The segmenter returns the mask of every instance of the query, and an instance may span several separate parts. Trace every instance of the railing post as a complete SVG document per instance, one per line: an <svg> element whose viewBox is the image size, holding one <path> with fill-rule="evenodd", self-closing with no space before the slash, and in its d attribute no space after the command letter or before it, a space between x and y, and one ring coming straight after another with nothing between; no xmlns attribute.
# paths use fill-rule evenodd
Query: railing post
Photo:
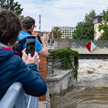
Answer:
<svg viewBox="0 0 108 108"><path fill-rule="evenodd" d="M36 98L38 97L31 96L26 94L26 98L28 98L27 103L28 101L27 107L25 108L37 108L35 107L39 108L38 107L36 104Z"/></svg>
<svg viewBox="0 0 108 108"><path fill-rule="evenodd" d="M19 96L15 105L15 108L25 108L25 100L24 91L25 90L21 89Z"/></svg>

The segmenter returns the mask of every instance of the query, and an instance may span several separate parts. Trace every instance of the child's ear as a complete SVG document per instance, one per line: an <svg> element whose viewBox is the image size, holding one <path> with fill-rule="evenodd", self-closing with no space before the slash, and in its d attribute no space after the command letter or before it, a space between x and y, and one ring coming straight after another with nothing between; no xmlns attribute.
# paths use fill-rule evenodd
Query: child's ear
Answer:
<svg viewBox="0 0 108 108"><path fill-rule="evenodd" d="M9 41L7 44L8 47L12 48L14 46L10 44L10 43Z"/></svg>

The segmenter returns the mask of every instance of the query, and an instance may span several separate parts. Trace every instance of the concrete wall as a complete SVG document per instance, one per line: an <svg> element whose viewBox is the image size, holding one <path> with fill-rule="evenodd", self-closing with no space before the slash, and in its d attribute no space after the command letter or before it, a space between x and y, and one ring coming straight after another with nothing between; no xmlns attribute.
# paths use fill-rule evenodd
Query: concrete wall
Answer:
<svg viewBox="0 0 108 108"><path fill-rule="evenodd" d="M108 54L108 49L94 49L94 50L90 52L87 48L70 48L73 50L78 51L79 54Z"/></svg>
<svg viewBox="0 0 108 108"><path fill-rule="evenodd" d="M63 71L62 70L61 74L56 75L58 76L51 77L47 77L47 85L49 94L59 93L63 91L64 90L65 90L69 87L73 85L73 74L72 70L69 70L65 71L67 70Z"/></svg>
<svg viewBox="0 0 108 108"><path fill-rule="evenodd" d="M55 42L55 45L54 50L61 49L67 49L65 48L70 47L70 44L69 39L55 39L54 44Z"/></svg>

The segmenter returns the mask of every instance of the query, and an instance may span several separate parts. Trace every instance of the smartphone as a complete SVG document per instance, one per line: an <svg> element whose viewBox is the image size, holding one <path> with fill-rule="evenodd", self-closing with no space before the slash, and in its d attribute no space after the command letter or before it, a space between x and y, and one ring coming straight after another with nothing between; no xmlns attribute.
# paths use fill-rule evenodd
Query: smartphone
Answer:
<svg viewBox="0 0 108 108"><path fill-rule="evenodd" d="M26 53L29 54L30 53L32 57L33 57L36 50L36 36L27 36L26 39Z"/></svg>

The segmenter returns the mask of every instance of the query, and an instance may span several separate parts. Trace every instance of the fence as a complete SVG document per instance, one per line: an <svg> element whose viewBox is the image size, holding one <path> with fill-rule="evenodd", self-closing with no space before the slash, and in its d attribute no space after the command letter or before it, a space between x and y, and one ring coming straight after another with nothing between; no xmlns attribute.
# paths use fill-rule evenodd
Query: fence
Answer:
<svg viewBox="0 0 108 108"><path fill-rule="evenodd" d="M72 40L70 40L70 48L86 48L85 45L90 41L92 41L96 46L96 48L105 49L107 49L108 47L108 40L81 40L75 39L77 40L74 39Z"/></svg>
<svg viewBox="0 0 108 108"><path fill-rule="evenodd" d="M0 108L38 108L38 99L39 98L35 97L25 94L21 83L17 82L15 82L15 83L11 85L3 97L0 102Z"/></svg>
<svg viewBox="0 0 108 108"><path fill-rule="evenodd" d="M87 48L85 46L88 42L92 41L96 46L96 48L103 49L107 49L108 47L108 40L89 40L85 39L87 40L82 39L78 40L80 39L58 39L57 41L57 38L54 42L54 40L51 40L50 44L46 44L48 49L65 49L67 46L71 48ZM66 42L70 43L69 44L68 46Z"/></svg>

